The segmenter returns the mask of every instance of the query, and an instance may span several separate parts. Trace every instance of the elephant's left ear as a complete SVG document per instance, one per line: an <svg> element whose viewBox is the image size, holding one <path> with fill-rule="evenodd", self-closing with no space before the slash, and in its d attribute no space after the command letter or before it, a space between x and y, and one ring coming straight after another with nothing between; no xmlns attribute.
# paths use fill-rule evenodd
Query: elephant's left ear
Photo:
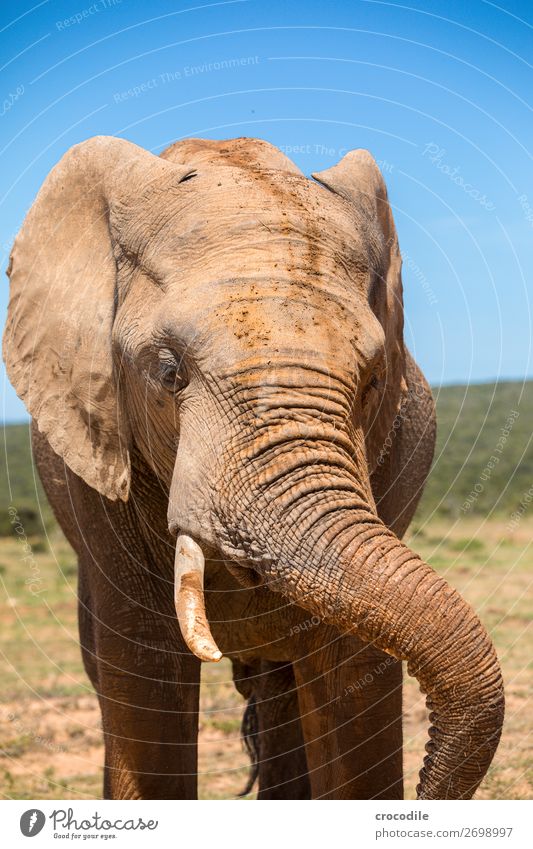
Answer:
<svg viewBox="0 0 533 849"><path fill-rule="evenodd" d="M402 262L395 225L383 177L373 157L368 151L360 149L349 152L335 167L312 175L314 179L351 203L370 225L370 232L376 235L380 259L375 270L376 278L370 297L371 306L384 330L386 343L386 373L383 377L380 393L376 392L369 402L366 414L366 436L368 460L371 472L375 468L386 441L407 391L405 350L403 340L403 301L401 271Z"/></svg>

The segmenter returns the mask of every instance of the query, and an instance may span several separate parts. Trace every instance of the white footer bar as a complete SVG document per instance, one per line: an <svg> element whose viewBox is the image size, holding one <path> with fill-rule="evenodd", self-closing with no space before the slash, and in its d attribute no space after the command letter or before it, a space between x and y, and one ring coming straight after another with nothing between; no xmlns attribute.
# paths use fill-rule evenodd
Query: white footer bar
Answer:
<svg viewBox="0 0 533 849"><path fill-rule="evenodd" d="M8 847L42 847L78 844L86 845L186 847L190 849L301 849L365 849L369 847L405 847L425 849L450 846L487 847L533 847L532 802L523 801L421 802L341 801L277 801L254 803L236 800L224 801L10 801L2 802L2 845Z"/></svg>

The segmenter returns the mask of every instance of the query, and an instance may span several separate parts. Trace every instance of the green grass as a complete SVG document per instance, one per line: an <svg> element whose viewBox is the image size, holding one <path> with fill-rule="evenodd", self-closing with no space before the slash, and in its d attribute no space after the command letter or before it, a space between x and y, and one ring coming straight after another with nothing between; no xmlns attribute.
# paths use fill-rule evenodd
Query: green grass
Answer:
<svg viewBox="0 0 533 849"><path fill-rule="evenodd" d="M434 463L418 513L418 518L426 518L433 515L455 517L463 515L508 516L520 508L521 501L533 483L533 440L531 423L533 414L533 381L446 387L434 392L437 404L438 434ZM503 434L506 424L509 434Z"/></svg>
<svg viewBox="0 0 533 849"><path fill-rule="evenodd" d="M31 567L23 558L22 545L18 539L6 538L1 541L0 555L6 570L0 580L3 591L2 641L1 648L7 661L7 666L2 675L2 697L7 701L27 697L31 692L40 699L54 695L69 695L85 693L89 686L83 669L78 645L76 588L76 557L59 532L55 531L52 537L52 551L36 549L34 538L29 538L28 543L32 548Z"/></svg>
<svg viewBox="0 0 533 849"><path fill-rule="evenodd" d="M14 510L28 536L43 534L44 530L52 524L53 520L31 453L30 431L29 424L4 426L0 454L0 536L12 535L14 531L12 519L15 518Z"/></svg>

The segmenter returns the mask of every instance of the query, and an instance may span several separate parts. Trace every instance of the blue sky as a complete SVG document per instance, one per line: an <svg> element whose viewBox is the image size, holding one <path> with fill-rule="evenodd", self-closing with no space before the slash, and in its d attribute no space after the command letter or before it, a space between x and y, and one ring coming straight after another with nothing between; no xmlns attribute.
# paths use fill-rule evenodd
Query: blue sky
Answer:
<svg viewBox="0 0 533 849"><path fill-rule="evenodd" d="M367 147L380 163L389 188L403 253L407 341L432 384L531 377L531 271L533 256L533 182L529 144L532 133L531 75L533 7L527 2L382 2L363 0L339 2L240 0L233 2L103 0L23 2L3 2L0 12L2 75L0 201L0 253L4 270L14 235L46 174L70 146L97 133L124 137L157 153L182 136L221 138L246 135L264 138L285 149L306 173L333 165L350 148ZM2 373L5 420L24 420L26 411ZM6 277L0 288L0 311L5 316L8 288Z"/></svg>

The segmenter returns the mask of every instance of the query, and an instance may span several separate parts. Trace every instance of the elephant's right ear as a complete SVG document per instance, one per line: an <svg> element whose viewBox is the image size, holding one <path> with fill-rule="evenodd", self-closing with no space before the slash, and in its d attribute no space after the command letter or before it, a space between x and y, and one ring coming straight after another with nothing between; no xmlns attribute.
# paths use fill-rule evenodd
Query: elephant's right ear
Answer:
<svg viewBox="0 0 533 849"><path fill-rule="evenodd" d="M129 429L121 410L112 353L112 330L117 301L116 266L109 220L112 204L124 205L124 196L137 198L162 169L173 167L125 140L98 136L69 150L45 181L15 241L10 261L10 299L2 349L9 378L49 443L71 469L95 489L109 498L127 500L130 480Z"/></svg>

